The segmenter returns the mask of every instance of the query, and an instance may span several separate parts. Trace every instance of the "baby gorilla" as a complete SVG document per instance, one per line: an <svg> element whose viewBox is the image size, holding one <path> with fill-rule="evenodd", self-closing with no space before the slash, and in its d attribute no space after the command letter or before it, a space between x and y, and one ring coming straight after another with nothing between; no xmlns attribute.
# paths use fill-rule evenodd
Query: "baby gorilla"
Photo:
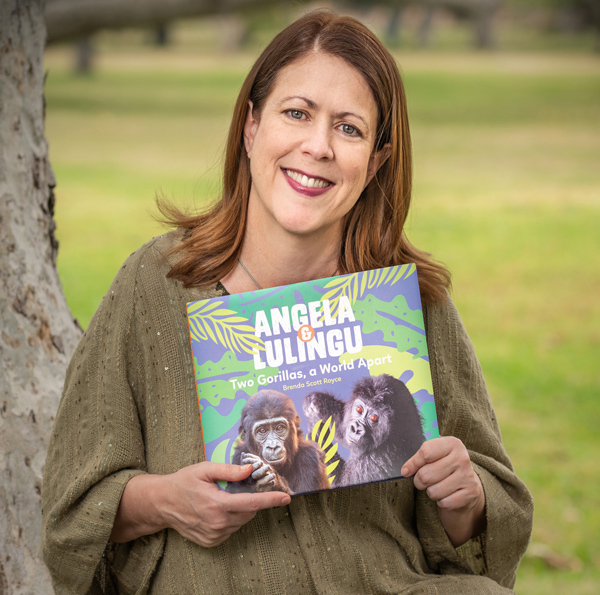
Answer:
<svg viewBox="0 0 600 595"><path fill-rule="evenodd" d="M401 476L401 467L419 448L424 441L421 417L412 396L403 382L389 375L385 374L375 377L367 377L357 382L350 398L346 403L327 393L313 392L304 398L303 409L308 421L309 435L318 420L325 420L332 416L336 429L336 440L350 451L347 462L339 456L340 461L332 487L366 483Z"/></svg>
<svg viewBox="0 0 600 595"><path fill-rule="evenodd" d="M245 480L228 484L227 491L234 493L245 492L282 491L291 494L312 492L330 488L324 462L324 453L316 443L303 439L303 431L299 428L300 418L291 399L285 394L272 390L261 390L250 397L242 410L239 430L240 434L232 460L234 464L252 464L254 469L250 477Z"/></svg>

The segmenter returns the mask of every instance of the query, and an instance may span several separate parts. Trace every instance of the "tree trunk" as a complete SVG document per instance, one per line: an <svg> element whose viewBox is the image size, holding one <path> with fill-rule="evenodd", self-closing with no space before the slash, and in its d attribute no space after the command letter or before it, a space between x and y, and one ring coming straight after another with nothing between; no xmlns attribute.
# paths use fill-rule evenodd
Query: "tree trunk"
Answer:
<svg viewBox="0 0 600 595"><path fill-rule="evenodd" d="M59 398L67 362L80 334L66 304L56 270L57 243L54 237L54 178L48 159L48 147L44 136L43 61L45 30L43 15L43 0L0 0L0 237L0 593L35 595L53 593L49 578L41 557L41 483L47 444Z"/></svg>

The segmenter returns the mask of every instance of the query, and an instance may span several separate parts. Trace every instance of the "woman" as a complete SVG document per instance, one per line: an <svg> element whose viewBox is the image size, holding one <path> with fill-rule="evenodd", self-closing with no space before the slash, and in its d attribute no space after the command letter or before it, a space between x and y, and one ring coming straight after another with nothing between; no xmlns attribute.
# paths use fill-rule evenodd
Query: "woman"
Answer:
<svg viewBox="0 0 600 595"><path fill-rule="evenodd" d="M484 593L507 593L514 583L516 567L530 536L532 505L526 488L511 471L475 354L447 292L449 277L445 270L409 244L403 232L411 194L411 151L404 92L395 62L379 41L356 20L316 11L297 21L276 37L254 65L239 94L229 135L222 198L209 213L187 217L166 206L163 210L178 229L147 244L127 260L86 331L70 365L48 455L44 488L44 553L58 593ZM414 478L291 498L282 492L231 494L218 490L216 480L238 481L248 476L252 467L204 463L185 308L188 301L414 261L418 265L441 438L427 442L404 466L403 474Z"/></svg>

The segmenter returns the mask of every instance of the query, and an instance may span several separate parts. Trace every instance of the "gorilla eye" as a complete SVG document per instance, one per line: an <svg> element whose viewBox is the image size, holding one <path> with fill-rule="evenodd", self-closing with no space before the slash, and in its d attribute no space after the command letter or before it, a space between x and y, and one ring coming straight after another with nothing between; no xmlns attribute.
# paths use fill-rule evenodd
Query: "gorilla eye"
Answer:
<svg viewBox="0 0 600 595"><path fill-rule="evenodd" d="M285 430L285 426L282 424L278 424L276 428L276 431L279 432L283 432Z"/></svg>
<svg viewBox="0 0 600 595"><path fill-rule="evenodd" d="M377 422L378 420L378 415L374 414L373 414L368 418L373 422Z"/></svg>
<svg viewBox="0 0 600 595"><path fill-rule="evenodd" d="M262 427L258 429L258 433L264 435L266 433L266 429L263 427Z"/></svg>
<svg viewBox="0 0 600 595"><path fill-rule="evenodd" d="M360 406L356 406L355 411L356 409L357 413L362 413L363 411L363 407L359 405Z"/></svg>

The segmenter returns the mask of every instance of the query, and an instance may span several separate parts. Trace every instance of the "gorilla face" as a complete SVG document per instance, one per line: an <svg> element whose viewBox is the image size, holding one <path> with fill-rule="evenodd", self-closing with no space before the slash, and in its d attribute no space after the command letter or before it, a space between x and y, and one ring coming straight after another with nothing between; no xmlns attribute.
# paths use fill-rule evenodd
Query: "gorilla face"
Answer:
<svg viewBox="0 0 600 595"><path fill-rule="evenodd" d="M264 461L276 468L284 465L287 459L288 455L286 448L286 441L290 432L290 428L288 420L284 417L275 417L277 418L259 420L254 423L252 429L252 437L257 446L254 452L258 453Z"/></svg>
<svg viewBox="0 0 600 595"><path fill-rule="evenodd" d="M370 402L357 396L353 401L349 402L346 409L345 424L346 429L345 440L352 449L362 453L376 450L385 440L389 434L392 414L390 407L376 400Z"/></svg>
<svg viewBox="0 0 600 595"><path fill-rule="evenodd" d="M293 402L286 394L264 388L251 396L242 409L239 431L240 435L236 443L232 460L233 464L246 465L250 464L254 467L251 475L246 480L228 483L227 490L233 493L250 492L281 491L291 494L320 491L330 487L324 460L325 456L319 445L312 441L303 438L303 432L300 428L300 419Z"/></svg>

